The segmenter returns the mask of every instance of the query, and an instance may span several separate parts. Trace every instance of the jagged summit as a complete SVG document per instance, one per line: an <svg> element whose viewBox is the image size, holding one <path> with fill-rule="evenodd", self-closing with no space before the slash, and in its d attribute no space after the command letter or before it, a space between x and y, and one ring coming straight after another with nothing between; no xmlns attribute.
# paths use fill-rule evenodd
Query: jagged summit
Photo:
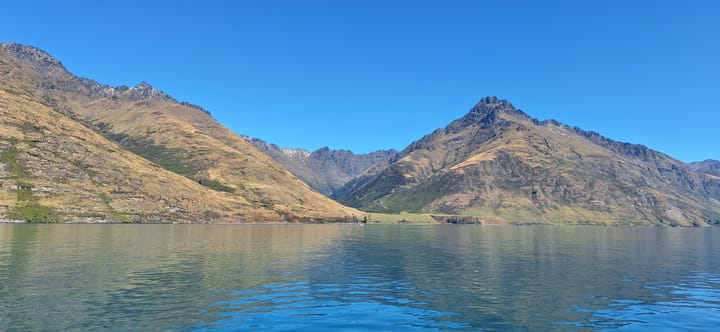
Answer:
<svg viewBox="0 0 720 332"><path fill-rule="evenodd" d="M134 87L130 88L126 91L128 98L133 101L146 100L154 100L175 101L175 99L170 96L166 93L153 87L153 86L143 81Z"/></svg>
<svg viewBox="0 0 720 332"><path fill-rule="evenodd" d="M515 109L515 108L509 101L504 99L500 99L495 96L486 96L479 101L471 110L471 112L485 112L494 110Z"/></svg>
<svg viewBox="0 0 720 332"><path fill-rule="evenodd" d="M16 43L0 43L0 48L4 49L10 55L24 62L30 62L37 66L43 73L51 72L59 69L66 72L66 70L61 62L46 52L36 47L24 45Z"/></svg>
<svg viewBox="0 0 720 332"><path fill-rule="evenodd" d="M246 139L259 149L284 166L297 177L319 192L329 196L336 194L337 190L353 178L374 167L379 164L387 163L392 157L396 156L398 152L394 150L381 150L365 154L356 154L348 150L333 150L326 146L311 152L303 149L291 149L283 148L259 139L246 137Z"/></svg>
<svg viewBox="0 0 720 332"><path fill-rule="evenodd" d="M449 133L458 133L466 128L475 126L487 130L500 126L501 127L517 120L533 120L522 111L514 107L509 101L492 96L488 96L483 98L463 117L450 123L444 130Z"/></svg>
<svg viewBox="0 0 720 332"><path fill-rule="evenodd" d="M518 109L507 100L498 98L494 96L488 96L481 99L470 111L467 116L468 117L476 120L488 117L497 118L498 113L504 112L508 114L526 119L530 119L530 117L522 111Z"/></svg>
<svg viewBox="0 0 720 332"><path fill-rule="evenodd" d="M76 76L69 72L60 61L41 49L16 43L0 43L0 49L4 50L6 54L30 68L29 73L35 72L41 75L32 76L35 85L43 89L47 89L81 94L86 97L99 98L125 98L130 101L154 100L167 101L176 101L173 97L144 81L133 87L122 85L115 87L100 83L94 80Z"/></svg>

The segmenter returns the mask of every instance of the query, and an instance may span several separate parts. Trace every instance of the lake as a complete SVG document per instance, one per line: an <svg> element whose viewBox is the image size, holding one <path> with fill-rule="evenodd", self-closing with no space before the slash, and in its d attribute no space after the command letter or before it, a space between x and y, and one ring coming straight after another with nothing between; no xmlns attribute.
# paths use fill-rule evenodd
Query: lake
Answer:
<svg viewBox="0 0 720 332"><path fill-rule="evenodd" d="M245 330L280 331L568 331L713 330L720 326L720 228L597 227L402 225L58 225L4 224L0 226L0 331L66 330L175 331L222 331Z"/></svg>

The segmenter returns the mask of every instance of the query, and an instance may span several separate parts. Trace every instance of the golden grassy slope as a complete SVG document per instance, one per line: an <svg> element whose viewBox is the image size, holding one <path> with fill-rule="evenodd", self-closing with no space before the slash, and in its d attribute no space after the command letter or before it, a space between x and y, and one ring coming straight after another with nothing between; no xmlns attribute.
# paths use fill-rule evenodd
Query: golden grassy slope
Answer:
<svg viewBox="0 0 720 332"><path fill-rule="evenodd" d="M692 172L684 164L669 157L642 147L609 142L597 142L582 132L553 121L540 122L511 109L491 111L498 103L491 100L480 112L473 113L415 142L404 152L405 156L342 200L354 206L377 212L398 212L441 213L495 218L524 223L542 222L551 223L701 225L720 219L720 201L712 197L719 192L711 177ZM618 152L618 146L632 151L628 153ZM702 189L707 184L716 189Z"/></svg>
<svg viewBox="0 0 720 332"><path fill-rule="evenodd" d="M500 151L511 151L533 179L519 182L528 186L509 193L507 188L489 186L483 197L483 203L472 202L475 197L464 192L443 197L430 204L425 210L431 210L438 207L458 206L461 213L497 216L520 221L538 220L554 223L597 223L612 224L635 223L661 223L687 225L701 223L709 218L702 212L710 206L720 207L716 199L693 198L693 193L676 188L651 170L646 162L616 153L591 142L568 127L551 122L534 126L530 121L501 114L505 119L522 125L532 130L504 131L502 136L477 150L471 157L449 169L459 174L493 164L497 161Z"/></svg>
<svg viewBox="0 0 720 332"><path fill-rule="evenodd" d="M0 217L29 219L38 221L89 220L97 219L127 221L216 221L271 220L279 218L276 212L254 207L241 197L227 193L213 191L189 179L161 168L156 165L125 150L121 147L73 120L25 96L18 96L0 89L0 150L4 172L0 174Z"/></svg>
<svg viewBox="0 0 720 332"><path fill-rule="evenodd" d="M79 116L89 123L106 128L106 134L112 137L125 137L127 141L138 140L146 147L154 146L167 151L180 159L183 164L188 165L190 169L186 175L194 180L216 182L255 205L273 210L292 218L331 218L359 214L356 210L345 207L316 192L248 142L217 122L204 112L190 107L167 101L148 101L117 103L112 109L102 101L94 101L85 104L78 102L70 104Z"/></svg>
<svg viewBox="0 0 720 332"><path fill-rule="evenodd" d="M18 57L16 47L3 44L0 48L0 87L3 91L4 112L8 115L2 130L9 153L18 150L18 159L42 151L41 159L30 179L43 173L43 165L52 165L56 162L72 170L74 180L80 179L81 168L66 166L68 160L85 162L93 173L114 172L99 186L87 179L77 183L68 183L64 190L54 195L54 207L100 195L102 202L97 204L81 203L74 211L81 215L89 208L94 213L133 213L134 205L146 219L173 218L226 221L294 220L346 218L361 212L341 205L314 191L248 142L217 122L207 113L200 109L179 103L160 92L142 84L135 88L113 88L73 76L56 60L39 50L21 46ZM123 179L123 173L115 170L116 165L127 172L135 168L148 174L157 173L160 179L138 178ZM105 207L107 187L115 188L110 191L130 196L137 190L139 196L128 200L113 197L112 210ZM34 118L44 121L40 129L31 133L17 128L27 128ZM62 155L62 161L55 160L60 151L70 150L73 144L83 146L69 156ZM112 148L93 150L82 142L103 145L110 144L109 140L115 141ZM0 198L11 208L14 193L5 191ZM41 141L48 145L26 145L32 139L27 135L39 135ZM171 195L174 202L166 207L156 204ZM115 160L116 153L130 159L123 162ZM33 119L20 119L26 109ZM73 198L80 188L84 194ZM63 119L56 124L51 118ZM127 201L128 206L121 206L121 201ZM98 159L102 165L93 164ZM75 137L71 141L63 137Z"/></svg>

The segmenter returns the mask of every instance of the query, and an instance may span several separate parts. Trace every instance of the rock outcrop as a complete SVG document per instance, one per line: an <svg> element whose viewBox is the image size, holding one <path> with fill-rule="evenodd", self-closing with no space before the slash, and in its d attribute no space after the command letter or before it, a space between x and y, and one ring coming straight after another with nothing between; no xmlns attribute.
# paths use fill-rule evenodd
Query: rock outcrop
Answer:
<svg viewBox="0 0 720 332"><path fill-rule="evenodd" d="M720 161L714 160L706 160L699 162L694 162L689 164L690 168L698 172L718 177L720 177Z"/></svg>

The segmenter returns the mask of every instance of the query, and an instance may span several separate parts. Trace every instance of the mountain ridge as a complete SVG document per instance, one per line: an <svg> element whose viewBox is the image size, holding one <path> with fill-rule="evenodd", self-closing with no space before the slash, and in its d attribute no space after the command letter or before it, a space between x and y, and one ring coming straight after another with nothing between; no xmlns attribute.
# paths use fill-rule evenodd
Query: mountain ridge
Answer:
<svg viewBox="0 0 720 332"><path fill-rule="evenodd" d="M331 197L346 183L374 166L388 161L399 152L392 150L380 150L364 154L356 154L349 150L333 150L328 147L324 147L311 152L303 149L283 148L256 138L248 138L255 147L264 152L310 186L319 192Z"/></svg>
<svg viewBox="0 0 720 332"><path fill-rule="evenodd" d="M113 98L117 98L124 97L131 101L154 100L170 101L179 103L183 105L201 110L206 113L210 112L201 107L185 101L179 101L163 91L156 88L150 84L144 81L140 81L137 85L133 86L122 85L114 86L100 83L94 80L74 75L57 59L48 53L37 47L15 43L0 43L0 48L4 49L7 53L19 60L37 68L41 72L47 75L46 78L54 77L57 80L64 80L61 85L56 82L42 82L39 87L52 90L57 89L72 91L78 91L92 98L108 97Z"/></svg>
<svg viewBox="0 0 720 332"><path fill-rule="evenodd" d="M102 142L102 145L115 144L152 164L137 163L140 171L149 167L159 167L201 186L202 190L182 195L201 201L219 195L230 200L219 205L206 202L209 212L204 220L216 222L251 221L343 220L360 212L341 205L314 191L247 141L213 119L209 113L196 105L178 102L174 98L144 82L134 87L111 87L86 78L74 76L58 61L36 48L17 44L1 44L0 49L0 74L3 78L0 88L8 93L2 106L15 112L21 111L11 106L25 100L32 101L38 117L46 113L64 116L76 122L75 131L83 131L82 126L115 143ZM160 212L157 218L189 220L198 216L185 209ZM162 172L170 192L186 181ZM25 141L25 137L1 137L15 152L18 140ZM129 219L141 221L148 219L127 209L121 209L118 213L133 214ZM12 127L32 126L30 122L7 124L2 130L12 132ZM20 197L24 193L16 189L3 187L6 195ZM140 183L134 183L132 189L140 193L148 191ZM35 153L35 146L21 151L21 157ZM17 201L13 204L7 200L6 211L17 208L21 204ZM53 127L47 120L46 126L41 127L41 136ZM57 215L71 219L75 217L71 212L65 211ZM112 201L121 198L106 193L106 197ZM28 180L45 183L39 177ZM72 136L70 132L63 132L63 137ZM40 198L37 204L49 203ZM118 161L102 159L109 164ZM23 164L13 158L13 164ZM154 194L156 199L162 195ZM57 162L64 165L67 161Z"/></svg>
<svg viewBox="0 0 720 332"><path fill-rule="evenodd" d="M379 151L372 155L356 155L349 151L324 148L313 151L286 149L235 134L199 106L179 101L143 81L134 87L113 87L71 74L61 62L38 48L5 43L0 44L0 112L0 217L42 221L93 220L110 219L130 221L204 220L209 222L331 220L352 220L360 211L339 204L311 189L307 183L344 203L373 212L443 214L515 222L685 225L701 226L720 223L720 177L714 175L714 163L708 162L688 165L642 145L615 141L598 134L552 120L538 121L506 100L485 96L462 117L408 145L403 151Z"/></svg>
<svg viewBox="0 0 720 332"><path fill-rule="evenodd" d="M596 133L565 125L553 120L540 121L515 108L508 101L486 96L464 116L410 144L399 155L399 159L388 166L377 168L349 182L340 192L339 202L370 211L394 213L405 212L440 213L490 217L522 222L543 221L547 222L632 223L644 223L674 225L702 225L720 220L720 182L694 171L688 166L664 154L641 145L618 142Z"/></svg>
<svg viewBox="0 0 720 332"><path fill-rule="evenodd" d="M708 159L703 161L690 163L689 166L696 171L702 173L718 177L720 177L720 161L716 160Z"/></svg>

